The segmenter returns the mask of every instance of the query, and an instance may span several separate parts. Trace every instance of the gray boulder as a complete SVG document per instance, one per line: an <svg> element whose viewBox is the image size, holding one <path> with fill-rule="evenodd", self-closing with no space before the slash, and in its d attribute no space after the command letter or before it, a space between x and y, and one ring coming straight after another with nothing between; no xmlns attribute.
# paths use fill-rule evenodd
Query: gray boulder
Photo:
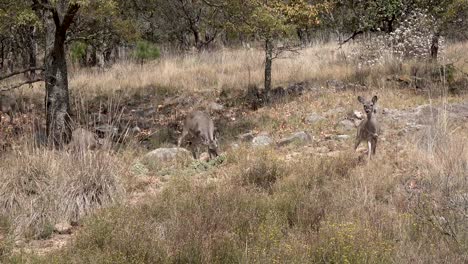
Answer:
<svg viewBox="0 0 468 264"><path fill-rule="evenodd" d="M238 138L238 139L245 142L250 141L252 141L254 139L255 135L253 132L249 132L247 133L242 134L236 137Z"/></svg>
<svg viewBox="0 0 468 264"><path fill-rule="evenodd" d="M314 124L320 121L326 119L320 115L319 115L316 113L312 113L305 118L305 122L308 124Z"/></svg>
<svg viewBox="0 0 468 264"><path fill-rule="evenodd" d="M303 144L305 144L312 141L312 137L306 132L305 131L301 131L299 132L293 133L292 135L286 138L284 138L278 141L277 144L279 147L291 144L291 143L295 142Z"/></svg>
<svg viewBox="0 0 468 264"><path fill-rule="evenodd" d="M178 157L190 158L192 157L191 152L183 148L158 148L146 154L145 157L147 159L155 160L159 161L164 162L172 161Z"/></svg>
<svg viewBox="0 0 468 264"><path fill-rule="evenodd" d="M208 106L208 108L212 111L220 111L224 110L224 106L215 102L211 102Z"/></svg>
<svg viewBox="0 0 468 264"><path fill-rule="evenodd" d="M265 135L260 135L256 137L253 138L252 143L254 147L267 146L273 143L273 139L269 136L264 134Z"/></svg>
<svg viewBox="0 0 468 264"><path fill-rule="evenodd" d="M356 128L355 123L353 121L346 119L344 120L343 120L338 123L338 127L339 127L346 131L352 130Z"/></svg>
<svg viewBox="0 0 468 264"><path fill-rule="evenodd" d="M68 223L64 222L62 223L58 223L54 225L54 232L58 233L59 234L71 234L72 232L72 226Z"/></svg>
<svg viewBox="0 0 468 264"><path fill-rule="evenodd" d="M350 138L352 136L346 135L337 135L335 138L338 140L346 140Z"/></svg>

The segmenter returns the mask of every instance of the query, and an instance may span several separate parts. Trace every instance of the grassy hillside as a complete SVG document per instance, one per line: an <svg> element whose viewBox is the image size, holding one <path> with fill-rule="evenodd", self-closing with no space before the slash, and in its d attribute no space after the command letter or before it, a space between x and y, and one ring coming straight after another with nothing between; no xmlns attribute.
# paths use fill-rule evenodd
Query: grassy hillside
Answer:
<svg viewBox="0 0 468 264"><path fill-rule="evenodd" d="M8 263L373 263L465 263L468 259L468 182L468 104L466 74L466 43L449 45L442 64L453 62L455 67L441 68L414 61L400 63L390 58L378 65L361 67L354 53L361 47L350 45L340 49L332 44L314 46L274 61L273 83L286 89L299 83L305 92L278 98L255 111L242 103L243 94L251 84L262 85L262 52L258 50L226 50L169 57L141 66L123 62L105 70L91 69L74 71L71 81L75 120L82 126L91 128L104 124L137 127L141 130L125 137L123 142L95 151L74 152L32 148L33 117L40 116L42 89L38 87L16 94L32 102L34 111L18 116L19 124L9 125L2 120L2 140L9 142L0 162L0 261ZM211 112L220 131L222 156L211 162L195 161L185 157L168 162L145 158L145 154L156 147L173 146L181 130L181 122L188 111L197 108L206 109L213 101L224 105L224 110ZM379 115L383 128L375 158L368 162L364 144L355 152L353 148L355 129L342 124L342 120L350 120L354 110L363 111L356 97L361 94L368 98L375 94L379 97ZM311 135L311 141L280 146L253 147L251 142L239 140L237 136L251 131L255 135L266 134L275 142L295 132L304 131ZM72 223L71 234L57 234L55 224ZM306 120L314 113L322 118L314 123Z"/></svg>

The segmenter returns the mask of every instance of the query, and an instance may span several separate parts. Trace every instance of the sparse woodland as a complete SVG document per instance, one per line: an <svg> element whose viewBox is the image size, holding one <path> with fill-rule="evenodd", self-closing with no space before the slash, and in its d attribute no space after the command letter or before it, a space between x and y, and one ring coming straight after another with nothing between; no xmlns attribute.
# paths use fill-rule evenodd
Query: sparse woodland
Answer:
<svg viewBox="0 0 468 264"><path fill-rule="evenodd" d="M0 263L468 263L468 5L468 0L316 0L0 0ZM209 126L203 134L196 131L177 147L188 116L195 110L205 113L196 115ZM377 146L375 155L369 155L367 139ZM361 145L355 150L357 130ZM201 125L191 120L192 131Z"/></svg>

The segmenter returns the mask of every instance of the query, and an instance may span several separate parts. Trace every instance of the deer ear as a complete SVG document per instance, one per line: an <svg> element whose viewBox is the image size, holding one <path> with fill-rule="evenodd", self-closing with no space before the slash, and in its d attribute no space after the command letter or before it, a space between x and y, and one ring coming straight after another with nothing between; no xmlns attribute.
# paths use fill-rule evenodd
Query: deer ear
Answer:
<svg viewBox="0 0 468 264"><path fill-rule="evenodd" d="M362 96L358 96L358 98L357 98L360 103L364 104L365 101L363 97Z"/></svg>
<svg viewBox="0 0 468 264"><path fill-rule="evenodd" d="M377 96L373 96L372 101L374 104L377 102L378 98Z"/></svg>

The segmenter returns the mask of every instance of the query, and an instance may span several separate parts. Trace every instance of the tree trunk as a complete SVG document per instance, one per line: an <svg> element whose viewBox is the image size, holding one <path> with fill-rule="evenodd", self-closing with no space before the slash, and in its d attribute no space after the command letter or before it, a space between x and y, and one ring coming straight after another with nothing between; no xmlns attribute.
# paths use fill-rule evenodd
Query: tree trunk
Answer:
<svg viewBox="0 0 468 264"><path fill-rule="evenodd" d="M439 32L435 32L432 38L431 48L430 53L432 62L433 61L437 61L438 58L439 46L440 33Z"/></svg>
<svg viewBox="0 0 468 264"><path fill-rule="evenodd" d="M3 38L1 42L0 55L0 72L3 71L4 67L5 55L5 46Z"/></svg>
<svg viewBox="0 0 468 264"><path fill-rule="evenodd" d="M79 9L79 5L74 4L67 5L65 1L58 3L56 9L48 12L53 14L47 14L46 25L46 46L45 69L45 77L46 95L45 99L46 111L46 131L51 144L57 147L69 142L71 135L71 125L67 66L65 48L66 33L74 18Z"/></svg>
<svg viewBox="0 0 468 264"><path fill-rule="evenodd" d="M264 83L265 95L268 99L271 88L272 76L272 71L273 51L273 44L271 40L272 39L267 38L265 41L265 58L266 56L265 63L265 70Z"/></svg>
<svg viewBox="0 0 468 264"><path fill-rule="evenodd" d="M34 69L37 65L36 55L37 51L36 31L36 27L32 25L29 30L30 30L28 36L28 51L29 59L28 57L29 63L29 67ZM35 70L31 70L30 72L30 76L29 76L32 80L35 76Z"/></svg>
<svg viewBox="0 0 468 264"><path fill-rule="evenodd" d="M46 80L45 79L46 91L46 126L48 137L53 145L60 146L64 143L68 142L71 134L70 119L69 91L68 90L68 76L65 49L65 36L60 33L61 29L56 27L53 23L48 22L47 27L47 34L48 42L45 66ZM52 37L52 41L48 38ZM49 45L51 41L53 44Z"/></svg>

